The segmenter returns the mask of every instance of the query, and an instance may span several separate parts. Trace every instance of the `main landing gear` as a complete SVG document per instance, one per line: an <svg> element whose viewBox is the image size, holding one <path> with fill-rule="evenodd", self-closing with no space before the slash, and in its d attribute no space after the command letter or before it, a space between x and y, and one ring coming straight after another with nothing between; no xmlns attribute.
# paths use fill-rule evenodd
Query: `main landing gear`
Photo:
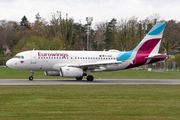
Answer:
<svg viewBox="0 0 180 120"><path fill-rule="evenodd" d="M31 75L29 78L30 81L33 81L33 77L34 71L30 71Z"/></svg>
<svg viewBox="0 0 180 120"><path fill-rule="evenodd" d="M94 79L95 78L91 75L89 75L86 77L87 81L93 81ZM83 75L82 77L76 77L76 80L81 81L83 79Z"/></svg>
<svg viewBox="0 0 180 120"><path fill-rule="evenodd" d="M81 81L83 78L83 76L79 77L76 77L76 80Z"/></svg>
<svg viewBox="0 0 180 120"><path fill-rule="evenodd" d="M86 77L87 81L93 81L94 79L95 78L91 75L89 75Z"/></svg>

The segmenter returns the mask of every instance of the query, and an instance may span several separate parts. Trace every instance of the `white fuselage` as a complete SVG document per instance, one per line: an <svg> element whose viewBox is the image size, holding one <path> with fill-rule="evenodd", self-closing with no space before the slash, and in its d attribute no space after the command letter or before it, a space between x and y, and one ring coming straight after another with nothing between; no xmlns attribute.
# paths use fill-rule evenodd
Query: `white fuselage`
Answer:
<svg viewBox="0 0 180 120"><path fill-rule="evenodd" d="M78 66L79 64L86 63L93 63L106 61L110 62L117 61L122 61L122 63L117 65L108 65L105 67L103 67L103 66L97 69L92 70L92 72L101 71L105 71L120 70L125 68L131 63L127 61L129 58L121 57L117 58L120 53L123 54L128 52L112 51L67 51L56 51L40 50L36 50L34 51L28 51L19 53L15 56L23 56L23 58L19 57L20 58L17 57L10 59L7 63L8 66L14 69L22 70L45 71L57 71L61 69L59 68L67 65L70 66Z"/></svg>

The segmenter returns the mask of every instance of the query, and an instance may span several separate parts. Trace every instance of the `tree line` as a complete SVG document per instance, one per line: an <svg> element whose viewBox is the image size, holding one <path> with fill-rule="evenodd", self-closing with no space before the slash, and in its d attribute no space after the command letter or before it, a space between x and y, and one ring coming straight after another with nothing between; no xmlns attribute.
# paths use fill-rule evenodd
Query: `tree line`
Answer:
<svg viewBox="0 0 180 120"><path fill-rule="evenodd" d="M62 18L61 12L57 12L49 15L49 22L42 18L41 18L39 12L35 17L35 21L31 24L25 16L22 17L21 21L17 22L16 21L0 20L0 59L5 60L13 56L19 52L33 49L40 50L86 50L87 46L87 31L88 25L75 22L73 18L68 17L67 13L65 18ZM118 20L114 18L110 21L99 22L94 24L94 28L90 28L90 40L91 44L88 46L90 50L103 50L116 49L122 51L128 51L134 49L137 44L141 41L143 37L144 31L142 27L146 23L147 27L146 33L158 22L165 22L166 25L161 45L160 52L163 53L166 48L167 54L175 54L179 53L180 47L180 33L179 35L180 27L180 22L174 20L170 20L166 21L161 18L159 14L155 14L143 20L138 20L138 18L134 16L128 19L124 19Z"/></svg>

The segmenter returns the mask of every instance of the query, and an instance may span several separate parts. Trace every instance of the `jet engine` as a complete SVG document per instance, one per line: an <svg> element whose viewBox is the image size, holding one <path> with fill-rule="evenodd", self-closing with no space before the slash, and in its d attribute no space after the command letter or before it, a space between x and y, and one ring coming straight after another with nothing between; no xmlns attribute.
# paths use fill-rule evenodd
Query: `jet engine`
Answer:
<svg viewBox="0 0 180 120"><path fill-rule="evenodd" d="M45 75L48 76L60 76L60 75L59 71L44 71Z"/></svg>
<svg viewBox="0 0 180 120"><path fill-rule="evenodd" d="M65 77L79 77L83 76L83 70L81 68L69 67L61 67L60 70L60 76Z"/></svg>

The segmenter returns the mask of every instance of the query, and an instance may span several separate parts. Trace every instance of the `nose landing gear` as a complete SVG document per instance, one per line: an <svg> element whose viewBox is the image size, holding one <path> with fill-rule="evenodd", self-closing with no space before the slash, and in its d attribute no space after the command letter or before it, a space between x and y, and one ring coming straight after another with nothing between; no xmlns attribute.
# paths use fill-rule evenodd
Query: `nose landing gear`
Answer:
<svg viewBox="0 0 180 120"><path fill-rule="evenodd" d="M29 78L30 81L33 81L33 77L34 71L30 71L31 75Z"/></svg>

